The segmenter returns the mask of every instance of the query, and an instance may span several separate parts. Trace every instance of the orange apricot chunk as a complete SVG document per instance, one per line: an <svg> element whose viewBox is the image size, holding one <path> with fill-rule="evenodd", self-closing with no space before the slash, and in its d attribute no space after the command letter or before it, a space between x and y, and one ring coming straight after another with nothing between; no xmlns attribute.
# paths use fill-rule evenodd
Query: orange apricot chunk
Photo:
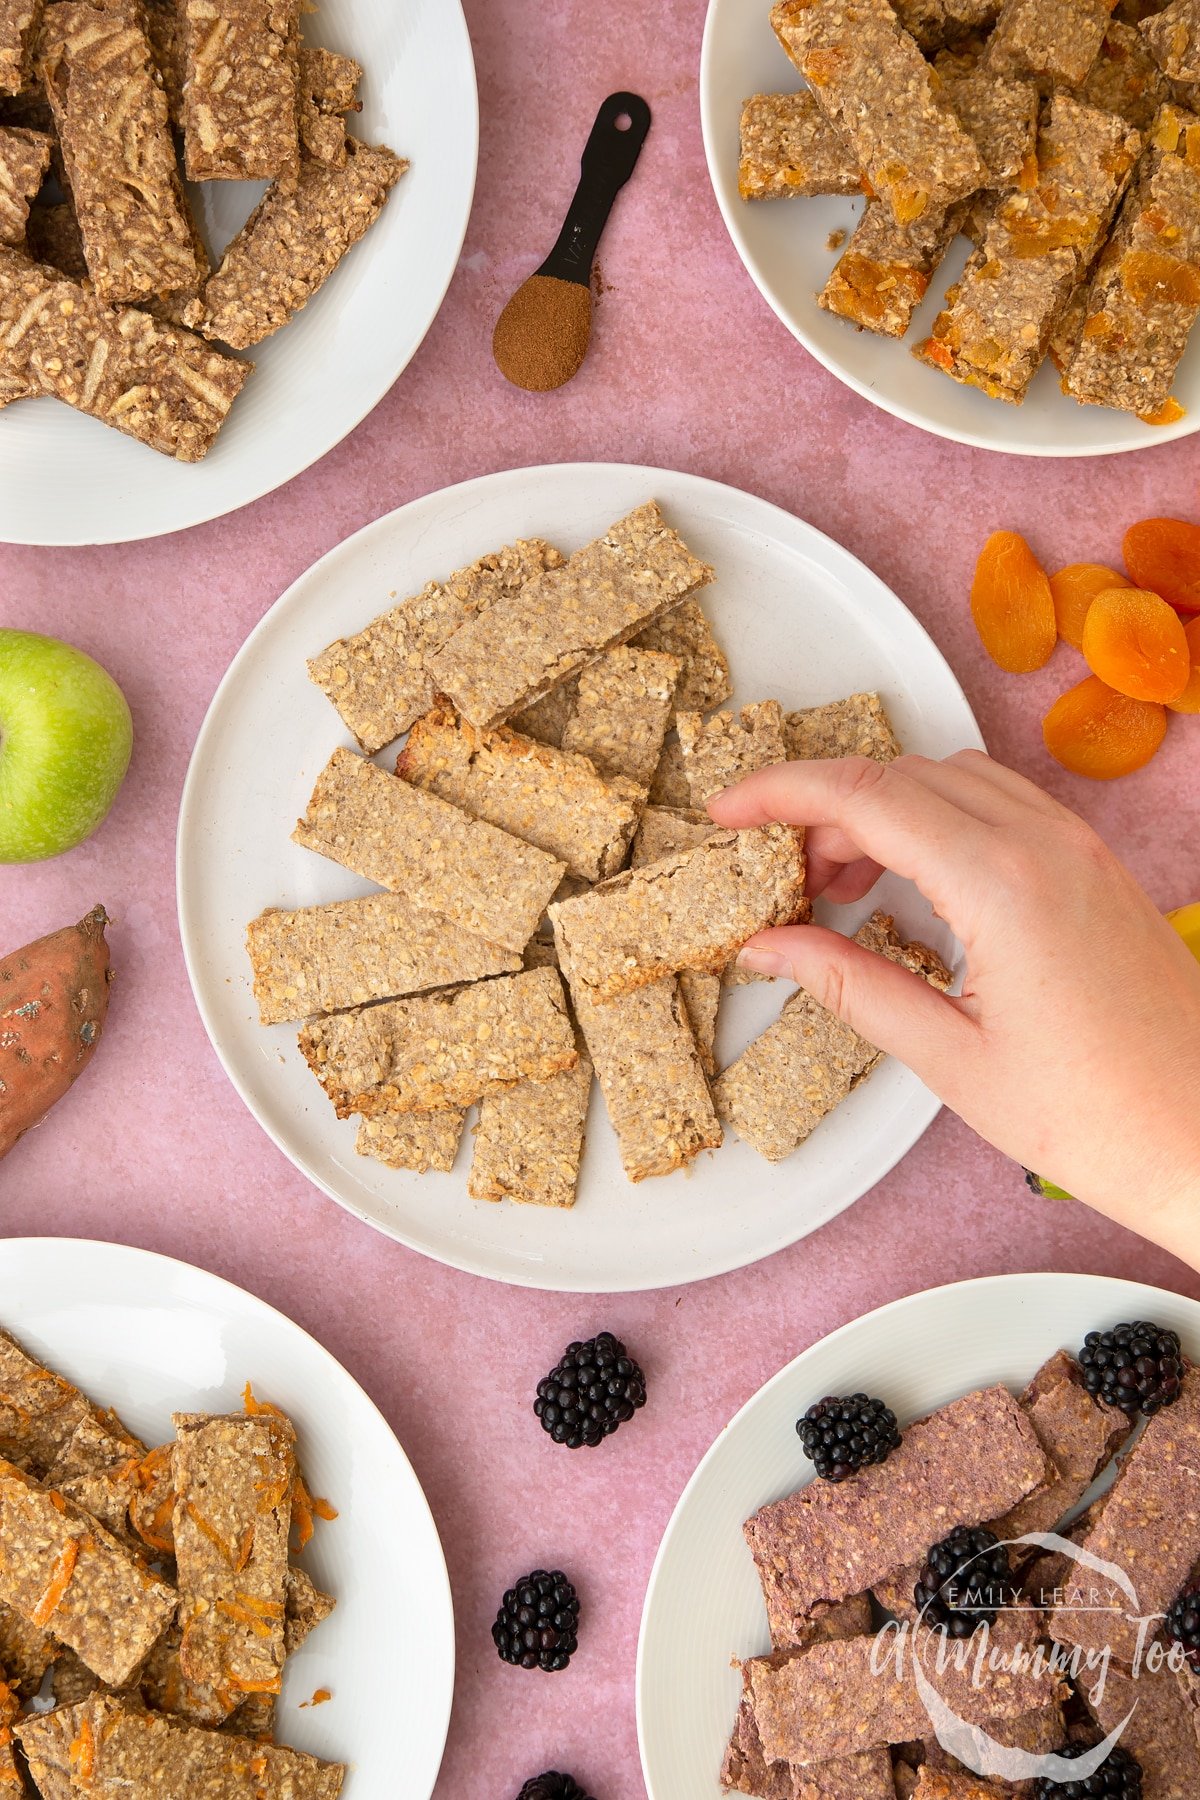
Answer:
<svg viewBox="0 0 1200 1800"><path fill-rule="evenodd" d="M1059 636L1077 650L1082 647L1084 621L1092 602L1100 592L1133 585L1121 575L1104 565L1089 563L1075 563L1049 577Z"/></svg>
<svg viewBox="0 0 1200 1800"><path fill-rule="evenodd" d="M1042 667L1049 660L1057 641L1057 624L1049 579L1023 537L1011 531L994 532L986 541L978 561L971 591L971 612L986 651L1001 668L1010 673L1030 673Z"/></svg>
<svg viewBox="0 0 1200 1800"><path fill-rule="evenodd" d="M1125 564L1134 585L1157 594L1172 605L1190 612L1200 612L1200 526L1176 519L1158 518L1137 522L1125 534L1123 549Z"/></svg>
<svg viewBox="0 0 1200 1800"><path fill-rule="evenodd" d="M1169 703L1170 710L1185 714L1200 714L1200 617L1195 617L1184 628L1191 661L1190 675L1187 684L1178 698Z"/></svg>
<svg viewBox="0 0 1200 1800"><path fill-rule="evenodd" d="M1095 596L1084 622L1082 652L1091 671L1128 698L1166 704L1178 698L1189 680L1190 655L1183 625L1178 615L1156 594L1128 587L1107 590Z"/></svg>
<svg viewBox="0 0 1200 1800"><path fill-rule="evenodd" d="M1073 773L1097 780L1111 780L1130 773L1147 764L1161 746L1167 727L1166 709L1162 705L1135 700L1116 692L1096 676L1089 676L1059 697L1043 720L1043 736L1047 750L1061 765Z"/></svg>

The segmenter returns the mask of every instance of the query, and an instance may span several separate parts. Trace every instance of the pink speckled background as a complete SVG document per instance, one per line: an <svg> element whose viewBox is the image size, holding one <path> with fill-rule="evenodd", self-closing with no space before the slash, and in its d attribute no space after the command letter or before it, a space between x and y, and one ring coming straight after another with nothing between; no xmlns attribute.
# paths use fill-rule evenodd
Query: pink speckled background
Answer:
<svg viewBox="0 0 1200 1800"><path fill-rule="evenodd" d="M348 533L413 496L488 470L551 460L606 458L675 466L740 485L791 509L846 544L890 583L927 626L964 682L993 750L1087 813L1165 908L1200 896L1200 721L1179 727L1148 771L1108 788L1073 781L1045 759L1036 722L1051 696L1077 678L1068 652L1024 684L998 676L978 648L965 601L974 552L990 528L1023 528L1050 562L1118 557L1122 524L1147 513L1197 514L1200 439L1104 463L1021 462L954 448L896 423L850 395L801 351L760 300L724 235L704 169L695 92L705 0L467 0L483 99L481 175L463 263L423 350L381 406L337 451L282 492L219 524L138 547L68 551L0 548L0 621L70 638L103 660L126 689L139 729L133 769L111 819L93 843L48 867L0 869L0 945L11 948L105 900L119 974L109 1034L93 1070L50 1121L0 1166L3 1231L110 1237L173 1254L232 1278L291 1314L339 1356L385 1410L414 1461L442 1529L458 1609L460 1680L439 1797L504 1800L545 1765L572 1768L598 1800L640 1795L632 1681L640 1604L655 1548L685 1479L720 1427L770 1373L830 1329L907 1291L990 1272L1049 1268L1129 1275L1200 1296L1200 1276L1082 1210L1027 1199L1018 1173L947 1115L875 1192L814 1237L758 1268L682 1291L600 1301L505 1290L438 1267L370 1232L309 1187L258 1130L222 1077L193 1007L177 939L173 885L174 817L191 744L218 678L254 622L301 571ZM553 397L524 396L507 387L489 360L490 326L504 298L551 243L570 191L570 169L600 97L621 86L644 91L656 111L652 137L601 248L605 283L592 356L575 384ZM569 1456L544 1440L528 1408L536 1381L571 1337L607 1327L625 1335L649 1371L649 1408L602 1451ZM550 1678L508 1670L495 1659L487 1629L501 1589L526 1568L549 1562L573 1571L584 1601L582 1648L568 1673Z"/></svg>

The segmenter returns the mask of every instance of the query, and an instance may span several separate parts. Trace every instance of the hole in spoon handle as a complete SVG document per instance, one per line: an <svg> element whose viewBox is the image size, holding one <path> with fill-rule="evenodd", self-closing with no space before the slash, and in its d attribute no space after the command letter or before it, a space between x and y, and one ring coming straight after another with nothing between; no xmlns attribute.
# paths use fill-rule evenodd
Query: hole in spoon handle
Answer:
<svg viewBox="0 0 1200 1800"><path fill-rule="evenodd" d="M538 272L588 285L595 252L617 195L633 173L652 121L650 106L641 96L628 92L618 92L607 97L601 106L582 154L580 180L557 242Z"/></svg>

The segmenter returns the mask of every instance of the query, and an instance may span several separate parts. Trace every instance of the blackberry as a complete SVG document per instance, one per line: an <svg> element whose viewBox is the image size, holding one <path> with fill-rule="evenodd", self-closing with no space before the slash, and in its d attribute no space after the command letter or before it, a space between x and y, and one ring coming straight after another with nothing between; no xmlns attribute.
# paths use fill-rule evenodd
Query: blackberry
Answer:
<svg viewBox="0 0 1200 1800"><path fill-rule="evenodd" d="M571 1343L554 1369L538 1384L534 1412L554 1441L570 1448L594 1447L630 1418L646 1401L646 1382L640 1366L626 1354L625 1346L612 1333L604 1332L589 1340Z"/></svg>
<svg viewBox="0 0 1200 1800"><path fill-rule="evenodd" d="M565 1668L577 1647L579 1603L575 1588L562 1572L538 1570L525 1576L506 1592L491 1630L500 1658L515 1666L554 1672Z"/></svg>
<svg viewBox="0 0 1200 1800"><path fill-rule="evenodd" d="M1118 1746L1113 1749L1097 1771L1084 1780L1057 1782L1045 1777L1035 1781L1033 1792L1034 1800L1143 1800L1143 1778L1141 1766L1128 1752ZM1074 1743L1056 1753L1064 1758L1073 1760L1088 1755L1090 1746Z"/></svg>
<svg viewBox="0 0 1200 1800"><path fill-rule="evenodd" d="M1172 1603L1167 1612L1164 1628L1165 1634L1169 1640L1182 1646L1184 1654L1193 1671L1200 1675L1200 1581L1185 1587Z"/></svg>
<svg viewBox="0 0 1200 1800"><path fill-rule="evenodd" d="M952 1638L969 1637L980 1624L994 1624L997 1611L1015 1601L1016 1591L1007 1548L985 1527L974 1528L960 1527L930 1549L914 1590L914 1599L926 1624L944 1627Z"/></svg>
<svg viewBox="0 0 1200 1800"><path fill-rule="evenodd" d="M522 1788L516 1800L591 1800L573 1776L555 1771L548 1771L527 1781Z"/></svg>
<svg viewBox="0 0 1200 1800"><path fill-rule="evenodd" d="M1180 1339L1176 1332L1147 1321L1118 1324L1110 1330L1089 1332L1079 1356L1087 1391L1094 1397L1116 1406L1132 1416L1141 1413L1149 1417L1179 1398L1183 1371Z"/></svg>
<svg viewBox="0 0 1200 1800"><path fill-rule="evenodd" d="M847 1397L829 1396L810 1407L796 1426L804 1451L814 1463L819 1477L834 1482L840 1482L864 1466L882 1463L901 1442L895 1415L882 1400L860 1393Z"/></svg>

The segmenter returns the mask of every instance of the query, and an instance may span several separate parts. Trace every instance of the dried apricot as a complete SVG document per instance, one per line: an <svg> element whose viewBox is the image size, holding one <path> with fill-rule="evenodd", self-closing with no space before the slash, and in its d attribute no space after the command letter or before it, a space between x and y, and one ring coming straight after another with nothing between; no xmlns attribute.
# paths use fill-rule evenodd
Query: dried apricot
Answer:
<svg viewBox="0 0 1200 1800"><path fill-rule="evenodd" d="M1135 588L1109 589L1097 595L1087 612L1083 632L1082 651L1089 668L1106 683L1129 698L1166 704L1177 699L1187 684L1190 671L1190 655L1183 624L1177 614L1156 594Z"/></svg>
<svg viewBox="0 0 1200 1800"><path fill-rule="evenodd" d="M1167 726L1166 709L1162 705L1135 700L1116 692L1096 676L1089 676L1058 699L1043 720L1043 736L1048 752L1069 771L1095 780L1111 780L1135 771L1149 762L1162 743Z"/></svg>
<svg viewBox="0 0 1200 1800"><path fill-rule="evenodd" d="M1010 673L1029 673L1046 664L1057 643L1057 628L1050 582L1026 541L1017 533L1001 531L990 535L980 554L971 591L972 615L986 651L1001 668Z"/></svg>
<svg viewBox="0 0 1200 1800"><path fill-rule="evenodd" d="M1126 568L1135 585L1160 595L1166 601L1189 612L1200 612L1200 526L1172 518L1158 518L1141 521L1130 527L1124 537L1124 557Z"/></svg>
<svg viewBox="0 0 1200 1800"><path fill-rule="evenodd" d="M1189 650L1191 665L1188 682L1180 696L1169 704L1171 710L1179 713L1200 714L1200 616L1191 620L1184 628Z"/></svg>
<svg viewBox="0 0 1200 1800"><path fill-rule="evenodd" d="M1074 648L1081 649L1084 620L1093 600L1102 591L1130 586L1124 577L1104 565L1088 563L1076 563L1068 566L1049 578L1059 636Z"/></svg>

